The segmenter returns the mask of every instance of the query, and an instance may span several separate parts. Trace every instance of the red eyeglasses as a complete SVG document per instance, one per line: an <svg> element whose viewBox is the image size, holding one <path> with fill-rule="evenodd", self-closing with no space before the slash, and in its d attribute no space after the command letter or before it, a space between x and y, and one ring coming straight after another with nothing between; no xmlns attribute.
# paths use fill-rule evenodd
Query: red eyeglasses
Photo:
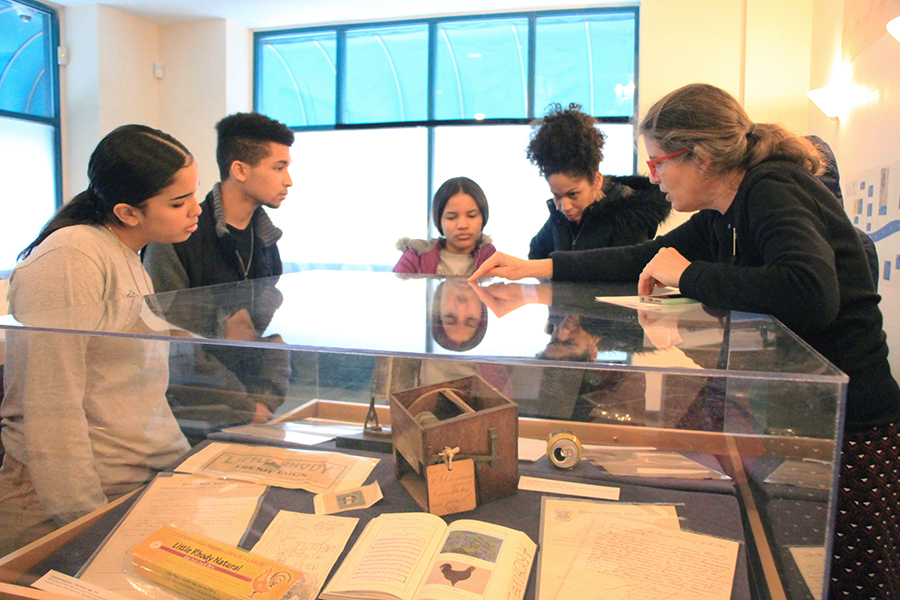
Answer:
<svg viewBox="0 0 900 600"><path fill-rule="evenodd" d="M651 159L646 162L652 176L656 177L656 170L658 164L664 161L681 155L689 152L689 149L683 149L678 151Z"/></svg>

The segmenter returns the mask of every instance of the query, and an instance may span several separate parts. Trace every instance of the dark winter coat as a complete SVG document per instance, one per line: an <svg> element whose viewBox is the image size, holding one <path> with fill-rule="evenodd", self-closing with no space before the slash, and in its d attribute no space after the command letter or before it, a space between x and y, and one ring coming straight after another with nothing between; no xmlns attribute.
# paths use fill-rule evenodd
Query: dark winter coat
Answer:
<svg viewBox="0 0 900 600"><path fill-rule="evenodd" d="M651 183L647 177L639 176L620 177L614 176L605 176L602 190L605 198L586 207L579 223L571 223L561 211L557 209L552 199L547 201L550 217L530 242L529 259L547 259L552 251L582 250L630 245L643 242L656 236L657 227L670 215L671 205L657 186Z"/></svg>

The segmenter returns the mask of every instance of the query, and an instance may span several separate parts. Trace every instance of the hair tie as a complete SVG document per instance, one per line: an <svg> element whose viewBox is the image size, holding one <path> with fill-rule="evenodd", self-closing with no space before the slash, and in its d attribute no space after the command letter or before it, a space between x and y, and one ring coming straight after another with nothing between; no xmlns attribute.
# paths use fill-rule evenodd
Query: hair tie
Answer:
<svg viewBox="0 0 900 600"><path fill-rule="evenodd" d="M754 134L756 127L756 123L751 123L750 129L749 130L746 135L748 138L754 135Z"/></svg>

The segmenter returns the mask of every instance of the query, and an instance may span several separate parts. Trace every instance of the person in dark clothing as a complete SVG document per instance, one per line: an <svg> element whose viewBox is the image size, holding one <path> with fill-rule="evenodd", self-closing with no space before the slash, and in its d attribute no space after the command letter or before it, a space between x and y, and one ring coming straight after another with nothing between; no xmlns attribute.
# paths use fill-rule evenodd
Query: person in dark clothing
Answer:
<svg viewBox="0 0 900 600"><path fill-rule="evenodd" d="M664 236L635 246L579 252L557 252L545 261L524 261L497 253L472 275L472 280L489 274L511 278L530 276L566 280L637 280L639 294L648 294L658 285L678 286L683 294L719 308L772 314L849 376L839 482L829 598L900 598L900 505L896 502L900 471L900 389L891 373L879 300L858 235L836 197L816 177L823 169L822 157L811 142L773 124L753 123L738 102L724 90L705 84L691 84L670 93L654 105L638 126L650 159L651 180L657 181L676 211L698 211L687 222Z"/></svg>
<svg viewBox="0 0 900 600"><path fill-rule="evenodd" d="M818 176L819 180L831 191L843 207L843 198L840 186L839 172L834 154L829 145L819 137L814 135L808 135L807 137L816 147L822 155L825 165L823 172ZM880 266L875 242L862 230L856 227L856 232L865 250L869 268L873 278L873 282L877 292L878 284L880 277Z"/></svg>
<svg viewBox="0 0 900 600"><path fill-rule="evenodd" d="M644 176L619 177L602 175L599 171L605 137L595 126L597 120L580 110L580 104L571 104L565 109L555 103L534 129L526 152L530 161L538 167L541 174L547 181L553 196L547 203L550 217L530 242L529 259L546 259L551 252L563 250L581 250L634 244L654 238L659 225L668 217L671 207L657 187Z"/></svg>
<svg viewBox="0 0 900 600"><path fill-rule="evenodd" d="M285 199L292 182L288 169L294 133L284 124L257 113L234 113L217 122L217 160L221 179L205 197L196 232L185 242L174 244L149 244L143 254L143 263L158 293L280 276L284 270L277 244L283 233L271 221L265 209L278 209ZM175 406L186 411L199 404L203 406L224 405L236 412L238 421L265 422L272 418L274 410L283 403L287 388L284 350L260 349L255 360L238 364L239 359L229 347L211 346L204 349L199 347L192 357L173 359L170 398ZM236 302L211 307L213 312L182 311L176 324L192 331L221 336L230 331L241 331L240 339L280 341L278 335L261 337L281 301L280 292L272 285L244 286L234 298L248 298L246 306ZM267 370L267 360L278 367ZM217 323L224 331L211 331ZM268 372L279 374L274 380ZM169 308L175 314L178 308Z"/></svg>
<svg viewBox="0 0 900 600"><path fill-rule="evenodd" d="M221 119L216 125L218 135L217 160L221 179L205 197L197 232L187 241L177 244L150 244L144 251L143 262L153 281L157 292L162 292L281 275L282 264L276 243L282 235L282 231L273 225L264 208L279 208L293 183L288 172L294 133L281 123L256 113L237 113Z"/></svg>

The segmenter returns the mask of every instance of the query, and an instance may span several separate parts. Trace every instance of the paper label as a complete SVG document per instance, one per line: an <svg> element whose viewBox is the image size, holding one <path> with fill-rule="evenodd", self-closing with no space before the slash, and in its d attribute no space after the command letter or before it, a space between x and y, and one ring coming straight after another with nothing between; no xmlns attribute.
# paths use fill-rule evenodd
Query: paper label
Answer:
<svg viewBox="0 0 900 600"><path fill-rule="evenodd" d="M452 461L451 469L445 464L432 465L426 468L427 485L429 497L429 512L439 516L471 510L477 506L474 462L470 459L456 461Z"/></svg>
<svg viewBox="0 0 900 600"><path fill-rule="evenodd" d="M344 511L367 508L384 498L377 480L370 485L343 491L318 494L314 496L314 511L317 515L338 513Z"/></svg>

